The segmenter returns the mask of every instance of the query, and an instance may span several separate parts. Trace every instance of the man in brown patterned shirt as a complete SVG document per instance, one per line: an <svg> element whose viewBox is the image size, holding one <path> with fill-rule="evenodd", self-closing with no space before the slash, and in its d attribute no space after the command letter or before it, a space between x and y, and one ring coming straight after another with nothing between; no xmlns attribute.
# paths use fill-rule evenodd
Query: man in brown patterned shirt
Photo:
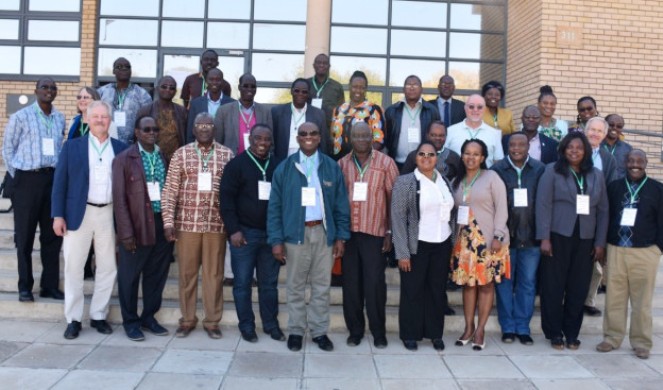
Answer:
<svg viewBox="0 0 663 390"><path fill-rule="evenodd" d="M177 241L176 251L179 268L179 288L180 308L182 313L176 333L176 337L186 337L197 325L196 308L197 284L199 271L202 264L203 307L205 315L203 327L210 338L217 339L221 337L220 324L223 303L222 294L223 261L226 247L226 236L219 210L219 192L220 182L225 166L234 156L230 149L214 141L213 137L214 131L213 118L208 112L196 115L193 131L195 141L178 149L172 157L162 196L162 214L166 239L170 241Z"/></svg>

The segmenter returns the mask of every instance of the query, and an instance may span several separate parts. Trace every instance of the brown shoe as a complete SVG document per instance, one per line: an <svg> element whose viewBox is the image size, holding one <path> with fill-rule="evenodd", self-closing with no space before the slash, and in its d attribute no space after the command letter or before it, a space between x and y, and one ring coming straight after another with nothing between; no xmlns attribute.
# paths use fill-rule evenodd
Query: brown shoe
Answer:
<svg viewBox="0 0 663 390"><path fill-rule="evenodd" d="M210 338L215 339L219 339L223 336L222 335L220 328L218 326L216 327L209 327L211 328L204 327L204 329Z"/></svg>
<svg viewBox="0 0 663 390"><path fill-rule="evenodd" d="M596 350L600 352L604 352L604 353L613 351L615 348L614 346L606 341L603 341L596 346Z"/></svg>
<svg viewBox="0 0 663 390"><path fill-rule="evenodd" d="M180 325L176 330L175 336L179 338L183 338L188 336L194 328L193 326L188 326Z"/></svg>
<svg viewBox="0 0 663 390"><path fill-rule="evenodd" d="M648 350L644 348L634 348L635 354L635 356L641 359L648 359L650 354L649 350Z"/></svg>

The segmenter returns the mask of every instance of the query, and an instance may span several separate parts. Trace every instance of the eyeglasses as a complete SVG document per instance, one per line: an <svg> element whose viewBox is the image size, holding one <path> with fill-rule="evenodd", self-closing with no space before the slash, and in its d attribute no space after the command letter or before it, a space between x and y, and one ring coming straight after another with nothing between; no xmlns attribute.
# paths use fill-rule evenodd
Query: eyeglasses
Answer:
<svg viewBox="0 0 663 390"><path fill-rule="evenodd" d="M314 131L298 131L298 136L303 137L308 137L306 136L315 137L320 135L320 132L317 130L312 130Z"/></svg>
<svg viewBox="0 0 663 390"><path fill-rule="evenodd" d="M200 129L209 130L213 129L214 125L212 124L207 124L199 123L194 125L195 127Z"/></svg>
<svg viewBox="0 0 663 390"><path fill-rule="evenodd" d="M421 85L417 84L406 84L404 87L404 88L411 89L421 88Z"/></svg>
<svg viewBox="0 0 663 390"><path fill-rule="evenodd" d="M469 110L481 110L485 107L482 105L469 105L467 106Z"/></svg>
<svg viewBox="0 0 663 390"><path fill-rule="evenodd" d="M307 95L309 91L306 89L299 89L297 88L292 90L293 94L305 94Z"/></svg>
<svg viewBox="0 0 663 390"><path fill-rule="evenodd" d="M164 85L160 85L159 89L165 90L176 91L177 87L175 86Z"/></svg>
<svg viewBox="0 0 663 390"><path fill-rule="evenodd" d="M155 126L153 127L149 126L139 129L144 133L157 133L161 130L157 127Z"/></svg>
<svg viewBox="0 0 663 390"><path fill-rule="evenodd" d="M424 158L431 158L437 155L433 152L419 152L418 151L417 156Z"/></svg>
<svg viewBox="0 0 663 390"><path fill-rule="evenodd" d="M131 69L131 65L117 65L113 67L115 68L113 69L118 70L129 70Z"/></svg>
<svg viewBox="0 0 663 390"><path fill-rule="evenodd" d="M78 100L91 100L93 99L92 96L84 95L77 95L76 98Z"/></svg>
<svg viewBox="0 0 663 390"><path fill-rule="evenodd" d="M257 88L256 84L241 84L240 86L241 88L250 89L255 89Z"/></svg>
<svg viewBox="0 0 663 390"><path fill-rule="evenodd" d="M39 86L38 89L46 91L47 90L53 91L57 91L58 90L57 86L53 85L41 85L43 86Z"/></svg>

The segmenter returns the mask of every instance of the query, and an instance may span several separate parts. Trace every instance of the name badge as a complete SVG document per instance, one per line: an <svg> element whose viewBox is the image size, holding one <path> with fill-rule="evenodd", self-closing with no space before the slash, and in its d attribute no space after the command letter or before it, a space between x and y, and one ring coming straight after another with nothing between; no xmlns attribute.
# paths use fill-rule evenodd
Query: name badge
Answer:
<svg viewBox="0 0 663 390"><path fill-rule="evenodd" d="M353 192L353 201L367 201L367 191L368 189L367 184L369 183L363 182L356 182L354 183Z"/></svg>
<svg viewBox="0 0 663 390"><path fill-rule="evenodd" d="M99 184L106 184L109 180L109 173L105 165L99 164L98 164L94 166L94 183Z"/></svg>
<svg viewBox="0 0 663 390"><path fill-rule="evenodd" d="M514 206L517 207L528 207L528 200L527 189L516 188L515 190L514 188Z"/></svg>
<svg viewBox="0 0 663 390"><path fill-rule="evenodd" d="M313 98L311 102L311 104L312 106L317 108L322 109L322 98Z"/></svg>
<svg viewBox="0 0 663 390"><path fill-rule="evenodd" d="M413 127L409 127L408 130L408 142L410 143L414 143L419 144L421 140L421 132L419 128Z"/></svg>
<svg viewBox="0 0 663 390"><path fill-rule="evenodd" d="M244 149L249 149L250 144L249 141L249 136L250 134L248 132L244 134L243 135Z"/></svg>
<svg viewBox="0 0 663 390"><path fill-rule="evenodd" d="M309 206L315 206L316 204L316 193L315 188L307 187L303 187L302 190L301 196L302 202L302 206L308 207Z"/></svg>
<svg viewBox="0 0 663 390"><path fill-rule="evenodd" d="M126 113L123 111L115 111L114 114L114 121L117 127L125 127L126 125Z"/></svg>
<svg viewBox="0 0 663 390"><path fill-rule="evenodd" d="M258 194L259 200L269 200L271 189L271 183L267 181L259 181L258 184Z"/></svg>
<svg viewBox="0 0 663 390"><path fill-rule="evenodd" d="M468 225L469 223L469 206L463 205L458 207L457 222L458 224L463 225Z"/></svg>
<svg viewBox="0 0 663 390"><path fill-rule="evenodd" d="M150 200L152 202L161 200L160 193L159 182L155 181L153 182L147 182L148 195Z"/></svg>
<svg viewBox="0 0 663 390"><path fill-rule="evenodd" d="M577 195L577 209L576 211L578 215L589 215L590 213L590 199L589 195Z"/></svg>
<svg viewBox="0 0 663 390"><path fill-rule="evenodd" d="M621 220L620 225L621 226L633 227L634 226L637 214L637 209L635 208L624 208L623 211Z"/></svg>
<svg viewBox="0 0 663 390"><path fill-rule="evenodd" d="M293 127L290 132L289 143L288 148L291 149L295 149L299 148L299 145L297 141L297 135L298 129L297 127Z"/></svg>
<svg viewBox="0 0 663 390"><path fill-rule="evenodd" d="M44 156L54 156L55 154L54 143L54 139L52 138L42 138L42 151Z"/></svg>
<svg viewBox="0 0 663 390"><path fill-rule="evenodd" d="M198 172L198 184L197 182L198 191L212 191L212 177L211 172Z"/></svg>

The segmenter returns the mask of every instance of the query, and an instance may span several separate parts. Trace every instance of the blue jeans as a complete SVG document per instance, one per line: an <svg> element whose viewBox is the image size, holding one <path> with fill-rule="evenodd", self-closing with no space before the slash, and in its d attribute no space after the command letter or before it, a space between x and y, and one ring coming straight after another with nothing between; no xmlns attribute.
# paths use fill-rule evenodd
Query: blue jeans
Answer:
<svg viewBox="0 0 663 390"><path fill-rule="evenodd" d="M277 284L280 267L280 263L272 256L271 247L266 241L267 237L266 231L240 226L247 244L240 247L230 245L232 270L234 275L233 290L233 295L239 322L239 329L243 332L255 331L255 318L252 306L251 290L254 270L255 268L257 278L260 314L264 331L268 333L279 327L277 318L278 314L278 297Z"/></svg>
<svg viewBox="0 0 663 390"><path fill-rule="evenodd" d="M540 247L529 247L527 248L510 248L511 264L511 279L503 278L501 283L496 284L497 305L498 319L503 333L515 333L521 335L530 335L529 324L534 311L537 270L540 258Z"/></svg>

